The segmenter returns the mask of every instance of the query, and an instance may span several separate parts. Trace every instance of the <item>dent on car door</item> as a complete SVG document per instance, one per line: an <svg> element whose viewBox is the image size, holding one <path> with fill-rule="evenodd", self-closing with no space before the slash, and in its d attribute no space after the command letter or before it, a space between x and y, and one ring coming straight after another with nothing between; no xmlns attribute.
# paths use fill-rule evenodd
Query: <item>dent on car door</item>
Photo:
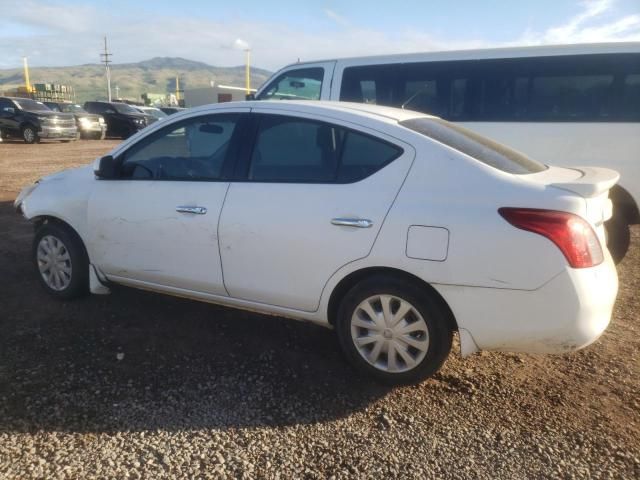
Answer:
<svg viewBox="0 0 640 480"><path fill-rule="evenodd" d="M414 156L413 148L339 126L307 119L275 115L252 115L259 124L251 153L245 158L244 181L232 182L228 191L219 226L221 253L225 285L231 296L252 301L306 311L316 311L324 285L334 272L347 263L368 255L390 207L409 169Z"/></svg>
<svg viewBox="0 0 640 480"><path fill-rule="evenodd" d="M225 179L228 165L236 160L232 147L241 117L241 112L235 112L201 116L170 124L138 142L117 158L121 162L119 179L113 180L96 180L89 206L91 258L109 278L122 282L143 282L161 287L169 287L218 295L226 295L222 279L217 232L218 220L228 185Z"/></svg>

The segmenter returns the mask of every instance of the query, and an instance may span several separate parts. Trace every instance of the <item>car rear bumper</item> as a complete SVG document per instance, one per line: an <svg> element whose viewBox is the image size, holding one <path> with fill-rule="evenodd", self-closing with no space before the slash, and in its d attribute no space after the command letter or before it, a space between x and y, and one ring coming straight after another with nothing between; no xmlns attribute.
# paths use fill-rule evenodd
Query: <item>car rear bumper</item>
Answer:
<svg viewBox="0 0 640 480"><path fill-rule="evenodd" d="M436 286L454 312L459 328L471 336L476 348L469 348L468 341L463 353L470 353L476 350L492 350L534 353L565 353L585 347L597 340L609 324L618 288L617 272L609 253L601 265L585 269L567 268L540 288L532 291L452 286Z"/></svg>
<svg viewBox="0 0 640 480"><path fill-rule="evenodd" d="M76 127L55 127L43 126L38 134L40 138L51 139L76 139L78 131Z"/></svg>

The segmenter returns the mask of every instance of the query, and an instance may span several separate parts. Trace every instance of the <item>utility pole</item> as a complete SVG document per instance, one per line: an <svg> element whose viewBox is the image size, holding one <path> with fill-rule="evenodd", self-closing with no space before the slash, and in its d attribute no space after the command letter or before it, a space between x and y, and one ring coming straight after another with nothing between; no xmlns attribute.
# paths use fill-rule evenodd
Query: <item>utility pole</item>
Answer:
<svg viewBox="0 0 640 480"><path fill-rule="evenodd" d="M104 53L100 53L101 61L105 66L107 82L108 100L110 102L112 101L111 86L111 81L110 68L109 64L113 62L109 58L113 55L108 51L107 44L107 38L105 35L104 40Z"/></svg>

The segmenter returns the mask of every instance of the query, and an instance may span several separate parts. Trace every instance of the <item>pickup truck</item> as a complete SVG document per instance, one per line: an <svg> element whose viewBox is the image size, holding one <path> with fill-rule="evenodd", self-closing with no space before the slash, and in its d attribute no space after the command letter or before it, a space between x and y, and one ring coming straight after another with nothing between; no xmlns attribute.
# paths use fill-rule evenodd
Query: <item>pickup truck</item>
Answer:
<svg viewBox="0 0 640 480"><path fill-rule="evenodd" d="M41 102L26 98L0 97L0 136L22 138L25 143L31 144L36 143L43 139L55 139L65 141L76 140L78 132L73 114L54 112Z"/></svg>
<svg viewBox="0 0 640 480"><path fill-rule="evenodd" d="M107 127L104 118L100 115L88 113L84 108L77 104L70 102L63 102L45 101L44 104L52 110L58 112L69 113L74 116L80 137L84 139L105 139Z"/></svg>

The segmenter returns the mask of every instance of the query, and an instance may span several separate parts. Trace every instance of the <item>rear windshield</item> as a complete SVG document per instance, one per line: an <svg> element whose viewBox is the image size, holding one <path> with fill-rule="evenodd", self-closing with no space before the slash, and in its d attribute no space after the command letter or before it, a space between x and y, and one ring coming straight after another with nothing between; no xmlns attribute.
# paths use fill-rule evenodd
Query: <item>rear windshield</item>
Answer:
<svg viewBox="0 0 640 480"><path fill-rule="evenodd" d="M422 134L474 158L479 161L505 172L513 174L530 174L546 170L546 165L533 160L523 154L467 129L438 118L423 117L402 121L400 125Z"/></svg>

